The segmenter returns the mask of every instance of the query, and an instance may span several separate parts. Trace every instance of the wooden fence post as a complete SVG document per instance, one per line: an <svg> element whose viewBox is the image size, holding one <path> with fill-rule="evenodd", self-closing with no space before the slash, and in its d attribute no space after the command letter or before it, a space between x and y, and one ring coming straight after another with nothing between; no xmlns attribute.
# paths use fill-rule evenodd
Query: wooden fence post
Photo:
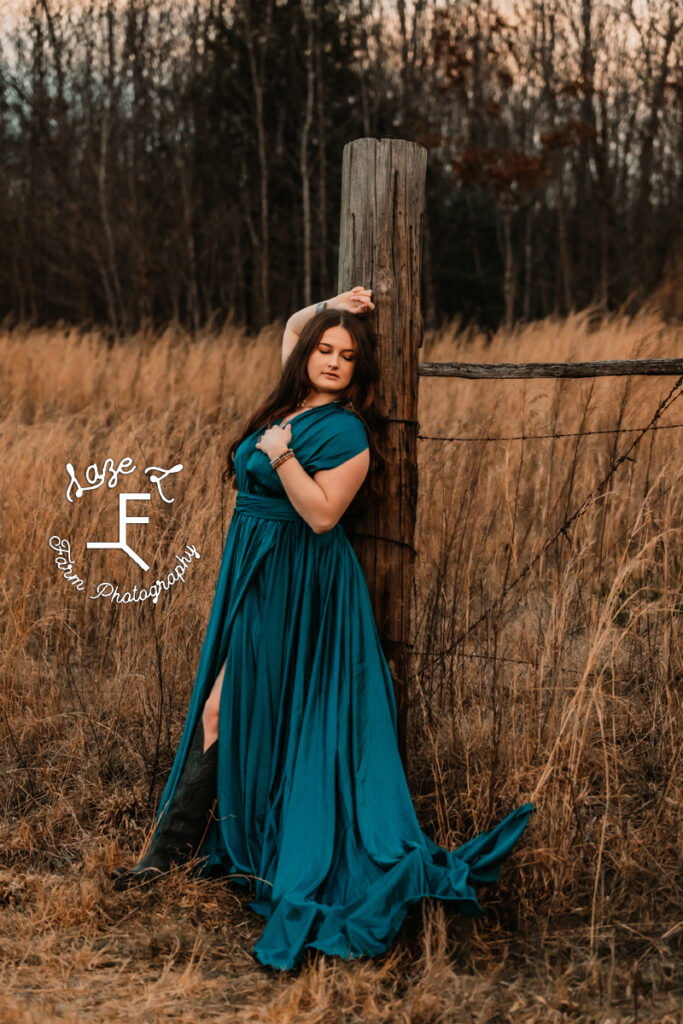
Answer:
<svg viewBox="0 0 683 1024"><path fill-rule="evenodd" d="M417 503L417 444L418 350L422 343L421 284L421 248L427 157L426 148L406 140L362 138L347 144L343 149L338 290L345 291L358 284L373 290L380 374L379 402L389 421L387 435L388 458L392 461L387 471L387 500L372 507L349 536L366 578L382 646L392 674L398 714L398 744L404 767L408 770L407 729L407 688L411 622L411 600L414 566L414 537Z"/></svg>

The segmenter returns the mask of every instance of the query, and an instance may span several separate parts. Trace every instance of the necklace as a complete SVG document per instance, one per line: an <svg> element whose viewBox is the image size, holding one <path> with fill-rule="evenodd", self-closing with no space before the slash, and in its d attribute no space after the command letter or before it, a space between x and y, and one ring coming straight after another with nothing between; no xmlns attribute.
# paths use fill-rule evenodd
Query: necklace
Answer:
<svg viewBox="0 0 683 1024"><path fill-rule="evenodd" d="M318 408L320 406L314 404L306 403L305 398L297 404L296 408L297 410L301 409L302 410ZM339 402L339 399L333 399L330 403L321 403L324 405L333 404Z"/></svg>
<svg viewBox="0 0 683 1024"><path fill-rule="evenodd" d="M301 409L303 410L317 408L318 406L306 403L304 398L302 401L297 404L296 409ZM325 405L339 403L341 400L337 398L328 403L322 403ZM284 422L281 419L280 426L286 425L286 417L283 418ZM350 401L346 403L347 407L352 407L352 403ZM259 442L263 436L263 432L258 438ZM270 427L272 423L268 422L267 426Z"/></svg>
<svg viewBox="0 0 683 1024"><path fill-rule="evenodd" d="M299 402L295 408L297 410L301 409L302 410L318 408L320 406L307 403L304 399ZM339 403L340 399L337 398L328 403L322 403L325 405ZM286 426L287 416L283 417L284 422L280 421L280 426ZM267 426L271 426L270 421ZM291 413L287 415L291 417Z"/></svg>
<svg viewBox="0 0 683 1024"><path fill-rule="evenodd" d="M306 402L304 398L299 404L298 402L297 408L315 408L319 406L313 405ZM327 403L322 403L323 405L328 404L332 404L336 402L340 401L340 399L336 398L331 400L331 402Z"/></svg>

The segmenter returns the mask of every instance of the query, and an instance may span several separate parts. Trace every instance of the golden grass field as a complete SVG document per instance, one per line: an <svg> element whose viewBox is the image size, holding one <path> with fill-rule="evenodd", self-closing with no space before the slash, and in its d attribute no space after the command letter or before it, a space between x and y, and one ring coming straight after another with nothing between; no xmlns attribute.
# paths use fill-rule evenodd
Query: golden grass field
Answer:
<svg viewBox="0 0 683 1024"><path fill-rule="evenodd" d="M630 433L491 442L418 440L420 495L416 538L409 781L422 827L440 844L454 849L527 799L538 806L496 884L478 889L485 917L466 919L446 904L424 901L413 909L392 948L382 956L346 962L316 954L290 975L261 969L250 952L264 922L225 881L194 879L178 868L149 891L115 893L107 881L114 864L137 860L176 749L196 670L235 492L220 483L227 448L242 420L273 384L279 371L281 329L274 325L252 340L230 327L189 338L178 330L138 335L112 347L94 330L15 330L2 334L0 347L3 558L0 817L0 1024L96 1021L409 1024L527 1022L681 1022L683 997L682 785L683 428L649 431L582 515L523 572L638 434ZM645 426L676 378L615 377L590 380L471 381L422 377L418 415L421 435L502 437ZM514 362L681 356L683 331L650 314L595 322L586 314L528 325L490 340L452 326L424 338L421 361ZM191 543L202 556L158 603L120 604L86 598L98 580L116 579L122 592L141 579L138 568L115 552L85 550L86 541L116 534L115 493L104 486L68 503L66 462L81 475L89 464L127 456L137 465L126 490L148 490L144 466L184 465L164 490L174 503L150 502L150 524L128 528L161 573ZM62 577L48 542L53 535L70 538L75 565L88 584L80 594ZM448 655L448 648L519 573L525 573L492 614ZM683 397L658 422L683 424Z"/></svg>

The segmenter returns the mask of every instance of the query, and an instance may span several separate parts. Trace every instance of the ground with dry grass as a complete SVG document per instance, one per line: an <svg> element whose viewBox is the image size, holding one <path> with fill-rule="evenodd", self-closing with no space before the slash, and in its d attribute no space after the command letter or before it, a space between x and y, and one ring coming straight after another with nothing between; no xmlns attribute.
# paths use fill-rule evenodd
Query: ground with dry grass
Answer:
<svg viewBox="0 0 683 1024"><path fill-rule="evenodd" d="M113 864L136 857L144 841L183 725L235 493L220 482L227 448L240 422L272 384L279 369L279 332L272 328L253 340L231 330L188 338L178 331L135 336L112 348L94 332L14 331L0 337L3 564L0 786L0 1019L3 1024L38 1021L447 1022L681 1022L683 903L681 887L681 617L683 429L683 398L671 404L610 478L610 466L639 434L611 430L645 426L674 384L674 378L500 381L420 378L419 499L410 706L410 784L421 824L438 843L454 849L528 799L538 808L496 885L479 889L486 916L473 921L428 900L413 908L396 942L384 956L348 962L315 954L289 975L260 967L251 952L264 921L244 906L250 896L221 880L198 881L177 870L148 892L113 893L106 879ZM681 355L683 330L644 316L597 323L586 316L534 324L491 340L451 327L425 339L420 359L483 362L560 361ZM100 580L116 580L122 593L140 579L133 562L123 574L118 553L86 549L85 542L115 535L117 509L107 485L67 501L67 462L81 478L88 464L129 456L137 468L125 489L150 490L144 467L184 465L164 491L174 502L151 501L149 525L128 527L160 574L192 543L202 556L158 602L119 604L87 598ZM82 592L64 578L49 540L68 537Z"/></svg>

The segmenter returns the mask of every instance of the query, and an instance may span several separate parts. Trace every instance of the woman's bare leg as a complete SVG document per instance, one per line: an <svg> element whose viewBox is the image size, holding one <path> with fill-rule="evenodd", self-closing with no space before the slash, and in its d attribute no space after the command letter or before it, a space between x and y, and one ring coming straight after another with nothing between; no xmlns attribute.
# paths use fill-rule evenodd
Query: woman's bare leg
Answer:
<svg viewBox="0 0 683 1024"><path fill-rule="evenodd" d="M225 661L215 681L203 709L204 751L218 738L220 695L226 665Z"/></svg>

